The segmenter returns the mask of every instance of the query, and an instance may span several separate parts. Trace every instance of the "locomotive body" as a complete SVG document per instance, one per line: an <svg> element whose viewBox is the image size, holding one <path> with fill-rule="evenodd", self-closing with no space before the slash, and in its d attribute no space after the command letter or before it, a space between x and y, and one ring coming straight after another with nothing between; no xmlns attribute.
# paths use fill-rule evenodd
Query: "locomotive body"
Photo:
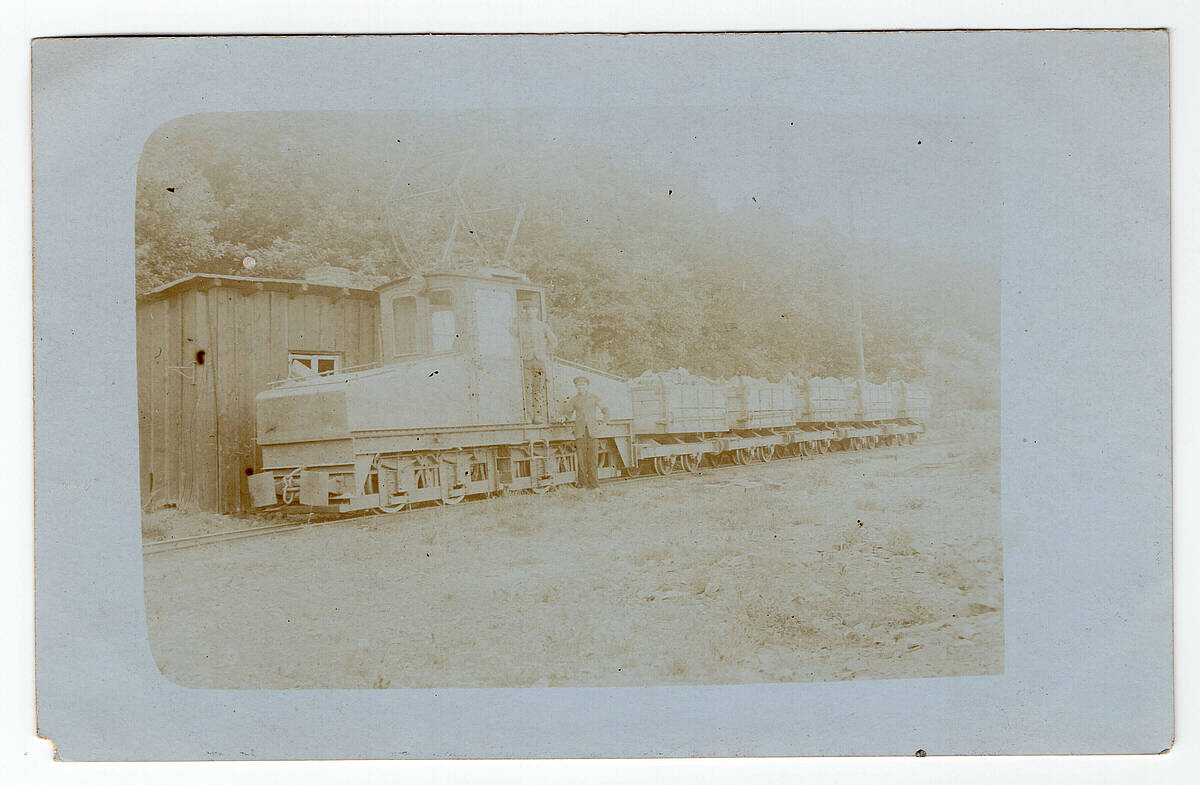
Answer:
<svg viewBox="0 0 1200 785"><path fill-rule="evenodd" d="M254 506L294 503L336 507L344 511L371 508L392 509L423 501L456 502L469 495L507 489L544 490L574 472L574 454L564 446L572 439L566 423L533 425L529 419L514 320L519 306L529 302L544 310L544 291L520 274L486 269L475 274L444 273L403 279L379 287L381 363L374 366L282 380L256 397L257 436L263 467L248 479ZM576 375L590 378L592 390L610 410L601 476L612 476L620 456L613 437L622 436L628 448L631 411L628 386L620 377L556 359L548 371L552 418L561 420Z"/></svg>
<svg viewBox="0 0 1200 785"><path fill-rule="evenodd" d="M548 372L550 423L533 424L524 381L516 327L517 310L532 302L545 319L544 290L516 272L486 269L472 273L440 273L406 278L378 287L380 363L282 380L257 396L257 438L262 457L262 468L247 479L254 507L296 503L347 511L373 508L392 512L420 502L456 503L469 496L521 490L541 492L576 479L575 444L565 405L574 392L573 379L582 375L610 413L598 435L600 477L699 469L702 462L768 460L777 455L810 455L838 447L853 449L909 442L925 429L917 417L928 415L928 395L919 388L815 378L803 383L791 377L777 383L745 377L722 382L692 375L683 370L628 379L555 357Z"/></svg>

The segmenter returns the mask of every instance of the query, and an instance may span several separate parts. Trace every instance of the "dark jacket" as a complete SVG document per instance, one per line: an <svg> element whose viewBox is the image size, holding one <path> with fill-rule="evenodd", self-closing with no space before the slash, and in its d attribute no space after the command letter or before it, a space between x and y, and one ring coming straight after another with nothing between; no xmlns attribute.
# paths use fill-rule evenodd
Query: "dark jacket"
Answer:
<svg viewBox="0 0 1200 785"><path fill-rule="evenodd" d="M609 417L609 411L599 399L598 397L590 392L578 393L569 400L567 404L568 413L573 416L575 421L574 434L576 438L587 434L595 436L598 427L597 408L601 410L605 419Z"/></svg>

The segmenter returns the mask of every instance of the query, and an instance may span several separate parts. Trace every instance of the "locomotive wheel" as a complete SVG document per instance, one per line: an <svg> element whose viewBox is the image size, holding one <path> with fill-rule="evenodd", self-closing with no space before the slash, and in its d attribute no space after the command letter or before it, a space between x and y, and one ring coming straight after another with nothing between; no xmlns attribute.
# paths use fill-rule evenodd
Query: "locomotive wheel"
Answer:
<svg viewBox="0 0 1200 785"><path fill-rule="evenodd" d="M459 496L445 496L439 501L445 505L454 505L458 504L464 500L466 496L465 488Z"/></svg>
<svg viewBox="0 0 1200 785"><path fill-rule="evenodd" d="M738 448L732 452L732 456L733 462L737 465L745 465L749 464L753 457L754 453L754 448Z"/></svg>
<svg viewBox="0 0 1200 785"><path fill-rule="evenodd" d="M760 461L764 463L770 462L774 457L774 445L763 445L758 448L758 456Z"/></svg>
<svg viewBox="0 0 1200 785"><path fill-rule="evenodd" d="M377 512L385 514L391 514L400 512L406 510L409 506L410 502L403 502L391 505L379 505L374 508Z"/></svg>
<svg viewBox="0 0 1200 785"><path fill-rule="evenodd" d="M702 456L699 454L685 454L680 456L681 463L684 470L690 473L693 473L699 470L701 463Z"/></svg>
<svg viewBox="0 0 1200 785"><path fill-rule="evenodd" d="M674 469L675 461L675 456L656 456L653 460L653 467L655 472L660 475L665 476L671 474Z"/></svg>
<svg viewBox="0 0 1200 785"><path fill-rule="evenodd" d="M284 506L285 505L291 504L299 500L299 487L298 482L300 473L303 468L297 468L284 477L281 495Z"/></svg>
<svg viewBox="0 0 1200 785"><path fill-rule="evenodd" d="M542 486L532 485L529 489L530 492L534 494L541 495L546 493L550 491L555 486L551 485L546 485ZM458 500L461 501L461 498Z"/></svg>
<svg viewBox="0 0 1200 785"><path fill-rule="evenodd" d="M627 477L636 478L642 474L642 469L639 461L635 461L625 466L624 472Z"/></svg>
<svg viewBox="0 0 1200 785"><path fill-rule="evenodd" d="M813 453L813 442L803 442L798 445L800 453L805 457L810 457Z"/></svg>

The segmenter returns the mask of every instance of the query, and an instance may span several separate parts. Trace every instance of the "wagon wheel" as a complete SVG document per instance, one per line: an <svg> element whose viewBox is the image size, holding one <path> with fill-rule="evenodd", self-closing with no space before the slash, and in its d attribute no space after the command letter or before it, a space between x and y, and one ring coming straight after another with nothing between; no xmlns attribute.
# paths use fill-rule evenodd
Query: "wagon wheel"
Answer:
<svg viewBox="0 0 1200 785"><path fill-rule="evenodd" d="M656 456L653 460L653 468L656 473L663 476L668 475L673 471L675 463L675 456Z"/></svg>
<svg viewBox="0 0 1200 785"><path fill-rule="evenodd" d="M624 472L627 477L636 478L642 474L642 468L639 461L633 461L624 467Z"/></svg>
<svg viewBox="0 0 1200 785"><path fill-rule="evenodd" d="M379 513L388 514L398 513L404 511L410 506L410 502L406 501L393 504L382 504L376 505L374 509Z"/></svg>
<svg viewBox="0 0 1200 785"><path fill-rule="evenodd" d="M681 463L684 470L690 473L693 473L699 470L702 460L701 454L695 453L691 454L685 454L680 456Z"/></svg>
<svg viewBox="0 0 1200 785"><path fill-rule="evenodd" d="M774 445L761 445L757 451L759 460L764 463L770 462L774 457Z"/></svg>

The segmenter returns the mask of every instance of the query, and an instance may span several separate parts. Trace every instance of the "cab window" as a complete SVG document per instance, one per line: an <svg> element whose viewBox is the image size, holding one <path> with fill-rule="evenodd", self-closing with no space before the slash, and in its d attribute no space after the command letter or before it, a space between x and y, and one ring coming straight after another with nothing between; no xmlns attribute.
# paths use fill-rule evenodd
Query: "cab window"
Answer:
<svg viewBox="0 0 1200 785"><path fill-rule="evenodd" d="M397 297L393 302L394 340L394 354L397 356L417 353L419 349L418 338L418 314L416 297Z"/></svg>
<svg viewBox="0 0 1200 785"><path fill-rule="evenodd" d="M498 289L478 289L475 296L475 313L478 335L479 351L481 355L492 357L509 357L513 355L515 338L513 334L514 324L513 299L510 291Z"/></svg>
<svg viewBox="0 0 1200 785"><path fill-rule="evenodd" d="M450 290L438 290L430 293L430 310L432 345L432 352L447 351L453 349L457 336L454 311L453 294Z"/></svg>

